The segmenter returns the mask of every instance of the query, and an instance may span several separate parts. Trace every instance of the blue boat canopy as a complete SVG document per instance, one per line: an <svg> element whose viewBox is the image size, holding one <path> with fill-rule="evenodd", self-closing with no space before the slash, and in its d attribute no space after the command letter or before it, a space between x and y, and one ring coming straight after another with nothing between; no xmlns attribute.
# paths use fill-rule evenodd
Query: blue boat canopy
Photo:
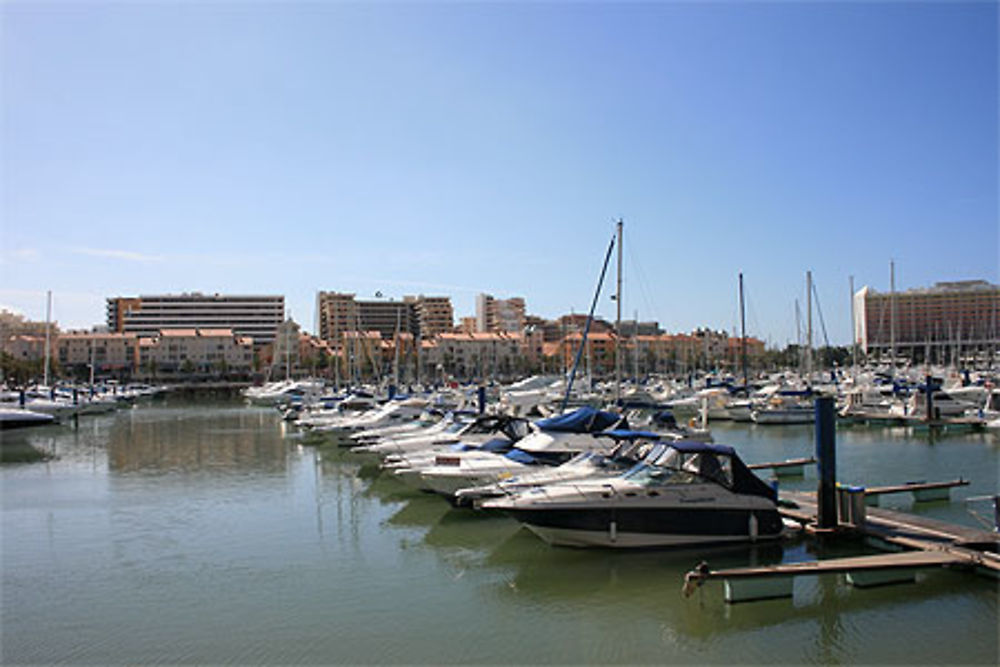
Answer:
<svg viewBox="0 0 1000 667"><path fill-rule="evenodd" d="M600 411L592 407L584 406L570 413L540 420L535 424L542 430L550 431L580 433L592 433L605 430L622 421L622 416L611 412Z"/></svg>
<svg viewBox="0 0 1000 667"><path fill-rule="evenodd" d="M608 436L615 440L624 440L647 439L658 440L661 436L657 433L646 431L641 431L621 429L612 429L595 434L601 436Z"/></svg>
<svg viewBox="0 0 1000 667"><path fill-rule="evenodd" d="M689 440L676 441L670 444L671 447L685 453L695 453L708 452L732 457L736 455L733 447L726 445Z"/></svg>
<svg viewBox="0 0 1000 667"><path fill-rule="evenodd" d="M537 463L537 459L526 451L515 448L505 454L504 456L509 459L523 464L530 465Z"/></svg>

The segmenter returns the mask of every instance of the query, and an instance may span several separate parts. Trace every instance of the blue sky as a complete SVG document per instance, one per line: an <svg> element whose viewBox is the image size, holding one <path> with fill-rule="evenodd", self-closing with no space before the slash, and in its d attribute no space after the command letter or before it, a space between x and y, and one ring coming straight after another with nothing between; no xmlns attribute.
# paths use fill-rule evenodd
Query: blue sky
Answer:
<svg viewBox="0 0 1000 667"><path fill-rule="evenodd" d="M625 315L658 320L670 332L738 326L737 274L745 273L749 333L781 346L796 339L795 301L805 308L805 272L812 270L831 343L850 340L849 281L888 291L891 259L900 290L958 278L998 281L998 18L997 3L449 3L221 2L6 2L0 6L0 168L0 305L43 319L46 290L53 290L54 316L65 328L102 323L105 297L186 291L284 294L293 317L312 330L316 290L452 296L457 316L473 314L476 292L525 297L529 312L547 317L587 310L615 220L625 220ZM598 312L614 318L609 284Z"/></svg>

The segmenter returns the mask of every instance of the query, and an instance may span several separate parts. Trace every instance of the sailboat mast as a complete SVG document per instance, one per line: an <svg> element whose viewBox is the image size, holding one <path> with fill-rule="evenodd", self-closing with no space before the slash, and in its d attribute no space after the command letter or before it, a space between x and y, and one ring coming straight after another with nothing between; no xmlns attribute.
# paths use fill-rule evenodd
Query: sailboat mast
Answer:
<svg viewBox="0 0 1000 667"><path fill-rule="evenodd" d="M639 383L639 349L638 326L639 321L637 309L634 314L635 327L633 331L632 339L634 347L634 378L635 386L638 387Z"/></svg>
<svg viewBox="0 0 1000 667"><path fill-rule="evenodd" d="M806 328L807 330L806 361L807 383L812 374L813 368L812 348L813 342L812 319L812 280L811 271L807 271L807 319Z"/></svg>
<svg viewBox="0 0 1000 667"><path fill-rule="evenodd" d="M858 315L856 303L854 297L855 293L854 276L849 276L849 285L851 300L850 299L851 309L851 316L852 328L851 332L852 340L852 364L854 372L857 373L859 340L858 339Z"/></svg>
<svg viewBox="0 0 1000 667"><path fill-rule="evenodd" d="M50 363L51 359L50 342L51 300L52 302L52 295L51 290L47 291L46 310L45 344L44 355L43 385L49 387Z"/></svg>
<svg viewBox="0 0 1000 667"><path fill-rule="evenodd" d="M400 336L400 326L401 310L397 308L397 318L395 333L394 358L393 379L394 386L399 387L399 358Z"/></svg>
<svg viewBox="0 0 1000 667"><path fill-rule="evenodd" d="M741 362L744 384L744 388L748 388L748 374L747 365L746 342L745 319L744 296L744 290L743 275L741 271L739 274L739 295L740 311L741 333L740 347L741 349Z"/></svg>
<svg viewBox="0 0 1000 667"><path fill-rule="evenodd" d="M617 268L616 311L615 366L615 391L616 403L620 403L621 397L622 364L621 353L621 334L622 274L622 246L623 222L620 218L617 224Z"/></svg>
<svg viewBox="0 0 1000 667"><path fill-rule="evenodd" d="M896 334L895 330L896 322L896 308L895 289L894 262L892 259L890 262L890 359L893 369L895 369L896 363L896 346L895 342Z"/></svg>

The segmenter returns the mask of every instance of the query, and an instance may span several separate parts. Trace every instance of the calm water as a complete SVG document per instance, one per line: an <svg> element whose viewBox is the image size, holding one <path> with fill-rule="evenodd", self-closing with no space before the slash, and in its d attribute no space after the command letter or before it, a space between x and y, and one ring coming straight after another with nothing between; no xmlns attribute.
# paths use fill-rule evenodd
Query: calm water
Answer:
<svg viewBox="0 0 1000 667"><path fill-rule="evenodd" d="M325 664L362 663L605 663L620 664L793 663L998 664L998 590L996 581L945 571L929 572L917 584L856 591L835 576L800 578L793 599L726 606L719 583L709 584L689 600L680 595L683 574L703 557L716 567L810 559L820 555L809 542L723 550L620 552L551 548L510 520L451 509L439 498L412 493L353 455L334 448L307 449L287 434L273 411L226 403L192 405L168 402L80 420L78 428L56 427L15 435L59 456L52 462L0 466L2 485L2 658L4 663L144 664L153 663ZM956 498L996 492L1000 447L994 435L955 435L933 440L884 429L845 428L838 432L840 480L871 485L964 476L974 483L953 493ZM810 455L814 448L810 427L759 427L715 426L716 441L734 445L749 462ZM975 525L961 501L913 507L908 495L893 499L889 505ZM811 472L788 488L816 488Z"/></svg>

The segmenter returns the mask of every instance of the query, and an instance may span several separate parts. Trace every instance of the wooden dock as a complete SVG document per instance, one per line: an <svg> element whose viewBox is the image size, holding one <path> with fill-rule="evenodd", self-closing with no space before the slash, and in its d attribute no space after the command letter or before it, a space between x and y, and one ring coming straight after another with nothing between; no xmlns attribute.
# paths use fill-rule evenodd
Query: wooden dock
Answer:
<svg viewBox="0 0 1000 667"><path fill-rule="evenodd" d="M878 505L878 497L882 495L900 493L911 492L917 501L947 500L950 494L950 489L959 486L968 486L970 481L960 478L956 480L940 482L911 482L901 485L874 487L865 488L865 500L870 505Z"/></svg>
<svg viewBox="0 0 1000 667"><path fill-rule="evenodd" d="M929 419L924 415L917 414L903 415L897 415L879 411L854 411L848 414L840 415L839 419L847 422L873 425L910 427L916 429L930 429L946 431L951 430L969 430L976 431L985 429L986 420L979 417L942 417Z"/></svg>
<svg viewBox="0 0 1000 667"><path fill-rule="evenodd" d="M804 466L815 464L817 460L811 456L804 458L790 459L777 462L749 464L747 467L752 470L771 469L776 476L804 476Z"/></svg>
<svg viewBox="0 0 1000 667"><path fill-rule="evenodd" d="M920 516L879 508L867 508L862 523L855 525L842 524L830 534L854 533L890 552L884 554L799 563L789 563L770 566L717 570L712 570L704 563L688 574L685 581L685 594L690 594L699 584L711 579L722 579L725 583L725 598L728 603L791 596L794 576L846 572L848 583L858 587L872 586L914 580L916 570L944 567L961 568L1000 579L1000 534ZM783 493L780 511L783 517L808 527L815 525L817 518L816 494L804 492Z"/></svg>

